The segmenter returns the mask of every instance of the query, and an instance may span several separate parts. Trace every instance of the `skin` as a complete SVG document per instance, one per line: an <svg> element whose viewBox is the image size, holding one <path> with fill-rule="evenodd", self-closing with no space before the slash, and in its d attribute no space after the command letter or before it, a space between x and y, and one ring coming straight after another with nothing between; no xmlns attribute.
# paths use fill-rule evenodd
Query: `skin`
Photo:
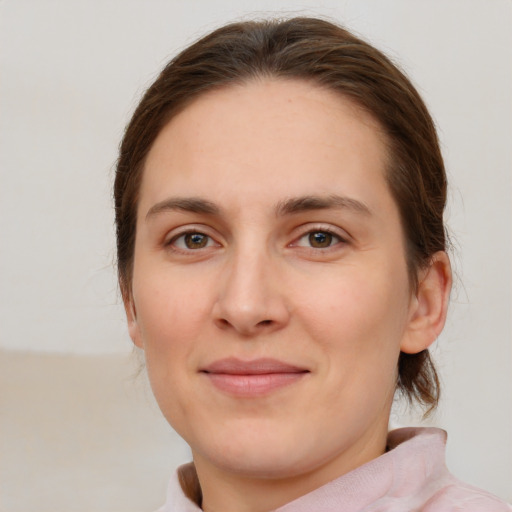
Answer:
<svg viewBox="0 0 512 512"><path fill-rule="evenodd" d="M448 259L444 253L435 254L430 268L419 273L420 287L413 293L408 278L400 216L384 177L386 154L384 137L375 121L346 98L300 81L260 80L207 93L191 104L163 128L148 155L140 192L131 297L126 302L129 330L135 344L144 349L151 385L164 416L191 447L202 490L204 510L261 512L276 508L373 459L385 451L388 421L397 378L397 362L400 350L415 353L431 345L444 325L451 279ZM290 384L256 396L235 396L217 388L201 369L228 356L248 361L266 356L306 370L303 376ZM296 200L314 195L316 202ZM203 234L192 238L183 232Z"/></svg>

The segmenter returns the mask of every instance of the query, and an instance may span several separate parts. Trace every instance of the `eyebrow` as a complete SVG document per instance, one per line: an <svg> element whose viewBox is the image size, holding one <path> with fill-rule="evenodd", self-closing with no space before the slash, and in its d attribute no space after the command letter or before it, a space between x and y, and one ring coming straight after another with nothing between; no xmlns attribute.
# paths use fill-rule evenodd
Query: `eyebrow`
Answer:
<svg viewBox="0 0 512 512"><path fill-rule="evenodd" d="M316 210L332 209L333 208L350 210L367 216L371 215L371 210L366 204L358 200L344 196L334 195L323 196L311 195L307 195L280 201L276 206L275 211L277 216L283 216ZM146 214L146 220L160 213L171 211L179 211L202 214L213 215L220 215L221 211L220 207L214 203L205 199L194 197L178 198L168 198L152 206Z"/></svg>
<svg viewBox="0 0 512 512"><path fill-rule="evenodd" d="M215 203L201 198L190 197L188 198L168 198L152 206L146 214L146 220L160 213L170 211L180 211L203 214L214 215L218 215L220 212L220 208Z"/></svg>
<svg viewBox="0 0 512 512"><path fill-rule="evenodd" d="M332 208L341 209L345 209L368 216L371 216L371 209L364 203L355 199L343 196L332 194L333 195L323 196L308 195L289 199L278 203L276 210L277 215L281 216L315 210L332 209Z"/></svg>

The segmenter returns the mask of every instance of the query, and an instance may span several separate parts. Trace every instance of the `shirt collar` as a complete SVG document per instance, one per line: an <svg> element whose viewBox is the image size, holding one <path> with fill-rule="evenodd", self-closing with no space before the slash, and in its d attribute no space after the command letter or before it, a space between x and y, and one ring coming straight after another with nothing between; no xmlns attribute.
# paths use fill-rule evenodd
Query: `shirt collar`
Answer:
<svg viewBox="0 0 512 512"><path fill-rule="evenodd" d="M377 458L325 485L279 508L276 512L309 512L317 509L322 503L322 510L340 510L340 505L345 512L355 512L379 500L404 500L412 506L414 502L422 503L440 482L445 481L449 474L444 462L445 456L446 432L436 428L402 428L389 432L387 443L389 451ZM158 512L169 512L177 510L181 512L200 512L201 492L193 462L179 467L169 485L166 505Z"/></svg>

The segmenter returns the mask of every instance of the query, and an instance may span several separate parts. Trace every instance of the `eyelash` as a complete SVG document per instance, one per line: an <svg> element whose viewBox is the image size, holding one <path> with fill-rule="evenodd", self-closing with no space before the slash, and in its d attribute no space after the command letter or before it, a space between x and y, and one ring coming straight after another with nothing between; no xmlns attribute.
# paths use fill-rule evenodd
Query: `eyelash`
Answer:
<svg viewBox="0 0 512 512"><path fill-rule="evenodd" d="M331 229L319 226L305 232L288 245L288 247L298 247L315 252L320 251L326 251L340 244L347 244L347 240L338 233ZM191 229L177 234L164 244L174 251L185 253L195 252L203 249L207 249L219 244L209 235L199 230ZM308 243L305 246L300 244L301 241L315 234L324 234L330 237L329 245L322 247L315 247ZM192 235L198 235L206 238L206 245L194 248L186 247L186 237ZM183 247L178 246L177 243L181 239L183 239ZM309 242L311 242L310 237Z"/></svg>
<svg viewBox="0 0 512 512"><path fill-rule="evenodd" d="M211 247L214 245L219 245L212 237L201 231L192 229L177 234L170 239L165 245L175 251L187 252L191 252ZM182 247L177 246L176 243L178 240L183 239L183 244L185 244L185 238L190 235L199 235L207 239L205 246L196 248Z"/></svg>
<svg viewBox="0 0 512 512"><path fill-rule="evenodd" d="M299 247L303 248L307 250L318 251L325 251L333 248L339 244L344 244L348 243L346 238L345 238L338 233L331 229L326 227L318 226L318 227L311 229L304 233L293 242L289 245L292 247ZM310 237L315 234L325 234L331 237L331 243L325 247L314 247L309 244L307 245L299 245L299 242ZM308 242L311 242L310 238Z"/></svg>

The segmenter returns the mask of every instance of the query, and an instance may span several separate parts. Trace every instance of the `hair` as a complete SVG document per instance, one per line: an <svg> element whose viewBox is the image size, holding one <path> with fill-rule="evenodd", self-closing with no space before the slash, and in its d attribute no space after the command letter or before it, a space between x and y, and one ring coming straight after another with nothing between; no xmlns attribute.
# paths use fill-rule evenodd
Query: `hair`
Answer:
<svg viewBox="0 0 512 512"><path fill-rule="evenodd" d="M418 284L418 272L429 266L434 252L446 250L446 237L443 219L447 187L445 170L434 123L422 99L407 77L383 53L343 28L322 19L298 17L289 19L239 22L221 27L189 46L168 63L143 96L126 129L120 148L114 187L119 284L124 301L130 298L139 192L146 157L161 129L176 115L201 95L213 90L262 78L300 80L334 91L351 100L375 118L383 130L387 145L386 180L399 210L405 240L407 265L411 287L415 290ZM437 406L440 392L439 380L428 350L415 354L401 353L398 362L397 389L411 402L416 401L427 408L427 413Z"/></svg>

